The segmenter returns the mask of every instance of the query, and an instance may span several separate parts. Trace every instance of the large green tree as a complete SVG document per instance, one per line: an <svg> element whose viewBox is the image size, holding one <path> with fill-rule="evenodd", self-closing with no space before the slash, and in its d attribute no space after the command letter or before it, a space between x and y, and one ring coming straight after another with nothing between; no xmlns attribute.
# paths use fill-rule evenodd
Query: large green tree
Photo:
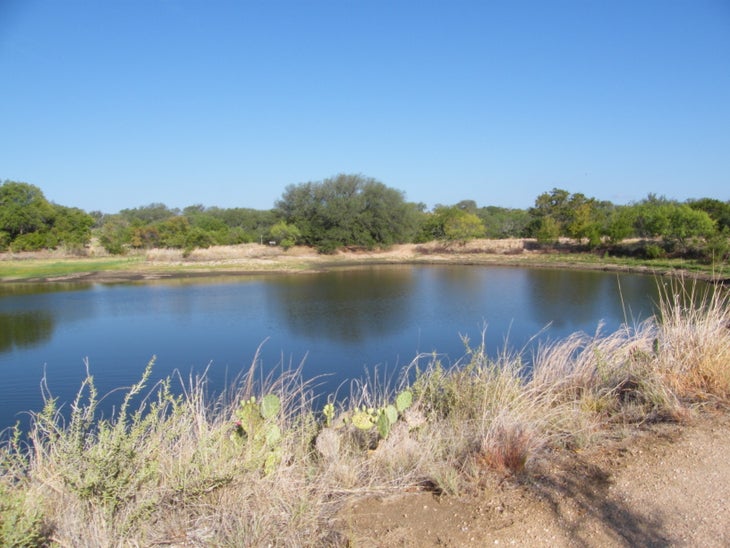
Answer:
<svg viewBox="0 0 730 548"><path fill-rule="evenodd" d="M6 181L0 187L0 250L9 247L16 251L29 251L47 248L53 248L63 245L69 248L79 248L89 243L94 219L80 209L66 207L48 202L39 187L27 183Z"/></svg>
<svg viewBox="0 0 730 548"><path fill-rule="evenodd" d="M600 202L593 198L587 197L581 193L572 194L564 189L555 188L548 192L541 194L536 198L534 207L528 210L532 219L527 229L528 233L542 241L556 241L558 236L567 236L580 242L586 240L592 248L599 244L607 223L611 204L607 202Z"/></svg>
<svg viewBox="0 0 730 548"><path fill-rule="evenodd" d="M385 246L410 240L414 230L417 206L407 203L402 192L387 186L377 180L359 175L342 174L319 182L309 182L296 185L289 185L276 205L276 210L281 219L290 225L295 225L300 232L302 242L315 247L324 252L330 252L341 246L363 246L368 247Z"/></svg>
<svg viewBox="0 0 730 548"><path fill-rule="evenodd" d="M91 230L96 220L90 215L78 208L67 207L53 204L54 212L55 213L53 222L52 231L57 238L59 242L69 247L79 248L89 243L91 236Z"/></svg>
<svg viewBox="0 0 730 548"><path fill-rule="evenodd" d="M0 231L5 232L11 240L20 235L49 229L55 214L53 206L46 199L40 188L31 184L6 180L0 187Z"/></svg>
<svg viewBox="0 0 730 548"><path fill-rule="evenodd" d="M647 238L662 238L669 247L676 247L680 251L687 251L693 242L710 238L717 233L717 224L707 212L701 209L693 209L690 205L681 203L661 197L649 195L646 199L635 205L636 211L636 218L635 225L640 236Z"/></svg>

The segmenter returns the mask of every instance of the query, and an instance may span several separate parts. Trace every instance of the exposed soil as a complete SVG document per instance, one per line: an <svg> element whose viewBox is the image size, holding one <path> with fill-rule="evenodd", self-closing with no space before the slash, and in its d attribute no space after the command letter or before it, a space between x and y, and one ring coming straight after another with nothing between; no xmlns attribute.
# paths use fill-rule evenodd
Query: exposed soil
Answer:
<svg viewBox="0 0 730 548"><path fill-rule="evenodd" d="M458 497L421 492L369 498L358 501L343 513L341 530L352 546L369 547L417 546L421 548L434 546L477 547L501 545L601 547L606 546L730 546L730 415L726 412L710 412L683 425L661 424L637 429L619 440L609 441L582 453L571 452L551 458L520 478L505 478L478 492Z"/></svg>
<svg viewBox="0 0 730 548"><path fill-rule="evenodd" d="M469 241L465 245L437 243L395 245L385 250L345 249L330 255L323 255L311 248L298 246L286 251L279 247L256 244L244 244L232 246L217 246L206 249L197 249L186 255L181 250L155 249L144 252L144 260L128 267L112 270L94 270L93 262L89 264L89 269L65 275L44 276L35 278L0 278L0 281L53 282L79 281L102 282L140 281L162 279L220 276L236 276L280 272L312 272L338 267L385 264L445 264L571 268L651 274L688 275L685 271L674 269L657 270L647 266L618 264L597 260L593 262L576 262L541 248L530 239L512 239L494 240L482 239ZM0 265L5 261L31 261L77 260L82 264L85 259L110 257L99 246L88 249L84 257L70 256L59 250L21 253L0 253ZM690 277L717 280L714 274L693 272ZM570 244L565 243L562 250L570 250Z"/></svg>

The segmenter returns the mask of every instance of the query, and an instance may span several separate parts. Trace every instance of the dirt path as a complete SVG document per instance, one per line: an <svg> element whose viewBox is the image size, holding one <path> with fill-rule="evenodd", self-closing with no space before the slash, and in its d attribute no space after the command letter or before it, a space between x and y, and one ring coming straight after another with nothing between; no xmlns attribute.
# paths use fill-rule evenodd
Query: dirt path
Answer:
<svg viewBox="0 0 730 548"><path fill-rule="evenodd" d="M364 500L355 505L347 515L343 531L354 547L417 546L421 548L434 546L475 547L502 545L599 547L608 546L668 546L717 547L730 545L730 415L717 413L703 417L683 426L658 425L617 442L612 442L584 453L567 455L559 461L544 464L541 472L519 482L507 481L477 496L439 498L425 492Z"/></svg>

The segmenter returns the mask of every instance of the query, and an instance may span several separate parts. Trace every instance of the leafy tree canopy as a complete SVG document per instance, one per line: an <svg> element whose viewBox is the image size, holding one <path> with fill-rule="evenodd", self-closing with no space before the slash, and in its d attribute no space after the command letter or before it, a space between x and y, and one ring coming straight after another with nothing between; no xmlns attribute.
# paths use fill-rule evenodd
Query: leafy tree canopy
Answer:
<svg viewBox="0 0 730 548"><path fill-rule="evenodd" d="M75 248L87 244L91 237L91 228L94 223L94 218L79 209L66 207L48 202L40 189L28 183L5 181L0 187L0 249L10 248L16 251L29 251L47 248L54 248L62 245Z"/></svg>
<svg viewBox="0 0 730 548"><path fill-rule="evenodd" d="M485 236L485 227L478 215L472 212L476 210L476 204L467 204L464 208L465 200L453 206L437 205L432 213L428 214L422 224L416 241L423 242L434 240L443 240L449 242L458 242L463 245L469 240Z"/></svg>
<svg viewBox="0 0 730 548"><path fill-rule="evenodd" d="M723 202L717 199L707 198L701 198L703 199L692 200L688 201L688 205L693 209L706 212L717 224L718 230L722 231L730 228L730 202Z"/></svg>
<svg viewBox="0 0 730 548"><path fill-rule="evenodd" d="M310 182L287 186L282 197L276 204L276 212L287 224L296 226L300 233L302 242L327 252L342 246L360 246L371 247L408 241L414 232L417 205L406 203L402 192L388 187L379 181L359 175L342 174L319 182Z"/></svg>
<svg viewBox="0 0 730 548"><path fill-rule="evenodd" d="M54 208L46 199L40 188L31 184L6 180L0 187L0 230L9 235L11 240L18 236L49 227L54 217Z"/></svg>
<svg viewBox="0 0 730 548"><path fill-rule="evenodd" d="M480 207L476 212L485 227L485 236L488 238L516 238L524 236L527 227L530 221L530 216L527 210L521 209L506 208L495 206Z"/></svg>
<svg viewBox="0 0 730 548"><path fill-rule="evenodd" d="M153 203L148 205L135 208L120 210L119 215L125 220L133 224L147 224L165 220L180 214L179 209L171 209L162 203Z"/></svg>

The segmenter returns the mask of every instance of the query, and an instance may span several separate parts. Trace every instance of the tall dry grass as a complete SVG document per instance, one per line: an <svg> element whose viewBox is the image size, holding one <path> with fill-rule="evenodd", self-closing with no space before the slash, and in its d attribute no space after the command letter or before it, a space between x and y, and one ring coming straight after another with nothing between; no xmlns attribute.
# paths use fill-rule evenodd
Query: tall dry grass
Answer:
<svg viewBox="0 0 730 548"><path fill-rule="evenodd" d="M0 452L0 545L55 546L333 546L347 544L347 528L338 521L338 512L348 501L365 494L421 487L452 495L486 487L495 476L523 473L557 449L594 444L610 425L681 419L696 406L726 401L730 392L730 336L727 293L721 290L699 293L692 283L664 285L657 317L610 333L578 334L540 346L531 356L506 351L490 358L483 342L473 348L466 341L466 354L460 362L446 366L435 356L417 358L398 384L372 378L354 384L347 399L334 400L331 417L314 408L312 386L303 381L298 369L264 379L256 369L257 363L222 396L212 398L207 394L205 377L166 379L149 388L153 367L151 362L141 380L129 389L121 407L109 418L100 417L94 379L89 374L65 420L49 395L44 409L34 414L29 433L9 432ZM400 389L412 394L413 404L402 411L387 436L355 426L354 415L386 408ZM244 401L254 410L268 393L278 395L282 408L272 416L261 412L254 422L262 435L241 436L236 424Z"/></svg>

